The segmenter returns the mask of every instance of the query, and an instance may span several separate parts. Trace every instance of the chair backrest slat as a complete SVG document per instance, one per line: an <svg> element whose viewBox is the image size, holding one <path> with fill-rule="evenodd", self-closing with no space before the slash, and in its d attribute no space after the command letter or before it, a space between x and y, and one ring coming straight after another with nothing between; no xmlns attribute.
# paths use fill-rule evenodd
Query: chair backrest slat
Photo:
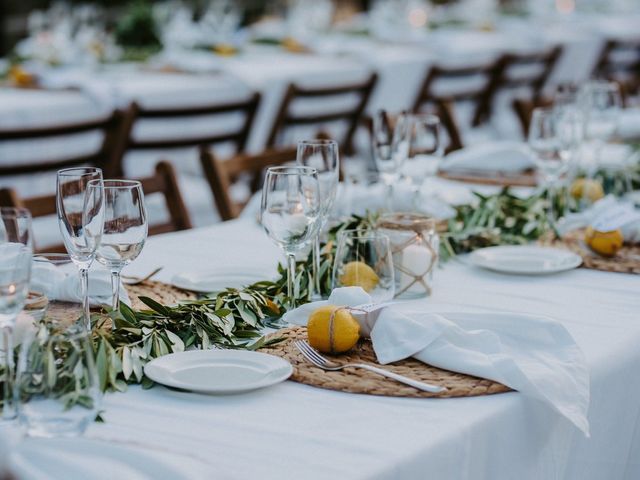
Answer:
<svg viewBox="0 0 640 480"><path fill-rule="evenodd" d="M377 76L374 72L368 79L363 82L352 84L318 88L301 87L295 84L290 84L285 94L270 132L267 142L267 147L274 147L278 145L280 136L288 129L297 125L305 126L317 125L319 130L323 130L327 122L343 121L347 122L346 132L338 140L343 152L347 155L351 155L354 151L353 139L372 92L377 82ZM297 99L312 98L328 98L346 94L358 96L358 99L351 108L329 112L304 114L296 113L291 110L292 105Z"/></svg>
<svg viewBox="0 0 640 480"><path fill-rule="evenodd" d="M263 171L269 167L280 165L291 162L295 162L297 151L294 147L268 149L261 154L253 155L241 154L227 160L220 160L208 148L202 148L200 156L202 166L214 195L217 208L222 219L226 221L237 217L243 205L233 201L229 191L232 184L242 175L246 174L252 177L250 184L252 193L257 191Z"/></svg>

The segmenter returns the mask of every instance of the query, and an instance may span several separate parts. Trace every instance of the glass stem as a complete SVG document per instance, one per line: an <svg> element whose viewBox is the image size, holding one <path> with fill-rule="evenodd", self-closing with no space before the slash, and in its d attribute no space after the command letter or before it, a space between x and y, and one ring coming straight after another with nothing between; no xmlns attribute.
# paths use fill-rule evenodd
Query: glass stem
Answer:
<svg viewBox="0 0 640 480"><path fill-rule="evenodd" d="M389 213L393 212L393 183L387 179L385 180L386 188L386 192L385 203L386 208Z"/></svg>
<svg viewBox="0 0 640 480"><path fill-rule="evenodd" d="M294 284L296 265L296 259L294 253L287 252L287 265L288 269L287 278L287 287L288 303L291 307L295 306L294 291Z"/></svg>
<svg viewBox="0 0 640 480"><path fill-rule="evenodd" d="M88 292L89 288L88 284L89 280L88 275L88 267L80 268L81 284L81 293L82 297L83 307L84 324L87 332L91 331L90 313L89 294Z"/></svg>
<svg viewBox="0 0 640 480"><path fill-rule="evenodd" d="M111 279L113 296L112 303L112 308L115 312L119 310L119 306L120 276L120 269L115 269L111 271Z"/></svg>
<svg viewBox="0 0 640 480"><path fill-rule="evenodd" d="M552 179L548 184L547 195L549 204L548 217L549 224L553 232L556 233L556 224L554 204L554 199L556 179Z"/></svg>
<svg viewBox="0 0 640 480"><path fill-rule="evenodd" d="M3 401L2 420L10 420L15 418L17 414L16 409L16 404L14 394L14 382L15 378L14 369L14 356L13 347L12 328L8 326L3 328L3 346L5 357L4 367L5 369L5 382L3 390Z"/></svg>
<svg viewBox="0 0 640 480"><path fill-rule="evenodd" d="M313 243L312 250L312 263L313 281L311 286L310 284L310 296L311 300L318 300L322 299L320 276L320 233L318 233Z"/></svg>

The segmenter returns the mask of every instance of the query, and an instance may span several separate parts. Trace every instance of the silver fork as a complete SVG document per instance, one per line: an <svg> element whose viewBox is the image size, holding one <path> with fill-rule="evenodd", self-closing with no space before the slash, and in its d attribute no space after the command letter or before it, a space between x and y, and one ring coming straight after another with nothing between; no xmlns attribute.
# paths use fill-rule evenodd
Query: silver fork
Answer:
<svg viewBox="0 0 640 480"><path fill-rule="evenodd" d="M348 367L358 368L370 371L413 387L420 390L433 393L439 393L447 390L446 387L439 386L425 383L379 368L366 364L356 363L338 364L331 361L321 355L305 341L298 340L293 343L303 356L312 364L322 369L329 371L338 371Z"/></svg>

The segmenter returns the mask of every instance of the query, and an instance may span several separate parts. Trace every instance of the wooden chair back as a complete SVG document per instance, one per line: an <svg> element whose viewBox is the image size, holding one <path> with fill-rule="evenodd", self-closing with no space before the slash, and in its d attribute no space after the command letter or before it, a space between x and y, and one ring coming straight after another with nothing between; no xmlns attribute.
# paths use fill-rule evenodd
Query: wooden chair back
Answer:
<svg viewBox="0 0 640 480"><path fill-rule="evenodd" d="M159 193L163 194L169 214L169 219L166 223L149 225L149 235L164 233L192 228L191 221L180 191L173 166L168 162L157 163L154 175L140 180L142 184L145 195ZM56 195L48 195L26 198L20 197L15 190L3 187L0 191L0 206L20 207L27 208L31 213L33 218L47 216L56 214ZM48 252L65 252L64 245L60 244L44 248ZM37 253L44 250L36 248Z"/></svg>
<svg viewBox="0 0 640 480"><path fill-rule="evenodd" d="M465 102L471 104L474 111L473 119L484 115L480 109L486 108L487 102L483 100L487 94L495 66L495 61L483 64L460 67L447 67L435 65L430 68L427 73L412 107L412 111L417 113L429 108L439 116L449 138L448 152L462 148L463 144L460 126L455 114L455 105ZM438 90L438 85L450 84L455 82L463 84L460 88L453 91L442 92Z"/></svg>
<svg viewBox="0 0 640 480"><path fill-rule="evenodd" d="M26 162L18 164L0 164L0 177L19 175L48 171L52 171L82 165L89 165L102 168L106 174L112 173L115 167L119 162L119 154L117 150L118 139L121 134L124 120L124 114L117 110L104 117L86 121L42 127L11 129L0 128L0 142L11 141L26 141L43 139L64 138L78 134L97 132L102 132L103 136L100 146L97 150L91 152L78 154L50 161L46 158L41 158L33 162Z"/></svg>
<svg viewBox="0 0 640 480"><path fill-rule="evenodd" d="M215 104L187 107L170 107L164 108L144 107L135 102L131 104L125 116L123 129L124 133L117 147L119 158L123 158L126 152L138 150L167 150L191 147L207 146L231 143L237 153L244 151L261 98L260 93L255 93L246 100L222 104ZM140 120L158 120L173 121L188 118L223 116L236 113L242 114L244 118L238 129L216 133L209 133L198 135L178 136L174 137L168 136L150 139L138 139L133 137L133 130L136 123ZM124 176L123 167L121 161L115 176Z"/></svg>
<svg viewBox="0 0 640 480"><path fill-rule="evenodd" d="M630 79L640 79L640 40L615 40L611 39L606 41L601 51L593 71L593 76L597 78L626 81Z"/></svg>
<svg viewBox="0 0 640 480"><path fill-rule="evenodd" d="M377 82L377 74L373 73L368 79L363 82L323 88L308 88L293 84L289 85L279 109L267 141L267 146L272 147L281 144L280 138L288 129L298 126L315 126L320 130L324 130L326 124L342 121L346 123L345 133L337 140L343 153L349 155L354 153L353 139L372 92ZM323 113L297 113L291 110L293 103L300 99L327 99L345 95L356 95L357 99L352 106L345 108Z"/></svg>
<svg viewBox="0 0 640 480"><path fill-rule="evenodd" d="M515 98L512 102L512 106L516 115L519 119L523 135L525 139L528 137L531 119L534 109L540 107L550 107L554 104L552 98L543 97L539 97L536 101L522 98Z"/></svg>
<svg viewBox="0 0 640 480"><path fill-rule="evenodd" d="M497 62L493 72L491 83L486 96L483 99L483 103L477 111L473 124L478 125L488 120L491 115L494 101L498 94L506 90L512 90L518 88L528 88L531 93L530 97L535 103L541 97L545 85L562 53L562 47L557 46L547 51L521 54L508 53L501 56Z"/></svg>
<svg viewBox="0 0 640 480"><path fill-rule="evenodd" d="M216 205L223 221L238 217L245 203L235 203L230 194L230 188L232 184L244 175L250 176L251 193L255 193L260 187L260 180L265 169L272 166L276 166L296 161L297 148L293 147L270 148L262 153L253 155L241 154L226 160L219 160L210 149L202 148L200 157L202 166L214 195Z"/></svg>

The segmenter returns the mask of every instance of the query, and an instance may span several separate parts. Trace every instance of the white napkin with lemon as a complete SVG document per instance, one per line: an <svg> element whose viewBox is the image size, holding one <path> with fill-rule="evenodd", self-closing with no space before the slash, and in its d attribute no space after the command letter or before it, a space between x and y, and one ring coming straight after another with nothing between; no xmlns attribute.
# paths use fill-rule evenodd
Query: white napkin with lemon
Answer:
<svg viewBox="0 0 640 480"><path fill-rule="evenodd" d="M361 287L347 287L334 290L327 301L315 302L297 308L285 316L286 322L305 326L310 313L324 305L358 307L350 312L358 322L363 335L370 336L378 361L382 364L394 362L411 356L436 367L489 379L502 383L528 397L542 401L568 419L587 435L589 431L587 416L590 395L588 370L582 352L566 329L558 322L548 317L511 313L430 313L411 309L411 304L392 304L372 305L370 296Z"/></svg>
<svg viewBox="0 0 640 480"><path fill-rule="evenodd" d="M48 262L38 261L32 263L31 282L30 289L43 294L51 300L74 302L82 302L80 274L73 264L58 266ZM92 306L111 305L112 301L112 291L110 271L95 265L89 272L89 301ZM129 305L129 299L125 288L121 283L120 294L120 300Z"/></svg>

